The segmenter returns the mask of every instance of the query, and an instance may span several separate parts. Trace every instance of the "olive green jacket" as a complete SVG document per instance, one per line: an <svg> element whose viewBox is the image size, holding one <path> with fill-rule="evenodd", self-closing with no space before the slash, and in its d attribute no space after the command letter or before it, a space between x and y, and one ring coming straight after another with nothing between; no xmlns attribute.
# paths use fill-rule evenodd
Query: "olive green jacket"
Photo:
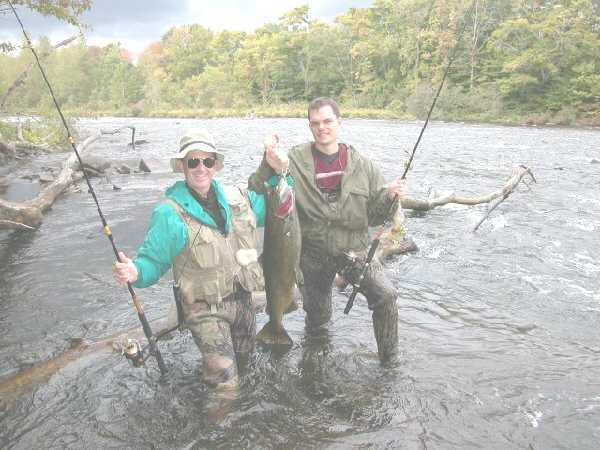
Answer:
<svg viewBox="0 0 600 450"><path fill-rule="evenodd" d="M392 208L386 216L392 200L387 193L384 179L379 169L366 157L357 152L352 146L348 146L348 160L341 183L341 192L337 202L329 203L315 184L315 169L310 142L292 148L289 153L290 165L290 173L294 180L294 188L301 228L303 249L323 250L334 256L342 252L365 250L369 245L368 227L380 225L394 214L396 207ZM274 173L264 158L257 171L249 178L249 188L257 192L264 192L265 183Z"/></svg>

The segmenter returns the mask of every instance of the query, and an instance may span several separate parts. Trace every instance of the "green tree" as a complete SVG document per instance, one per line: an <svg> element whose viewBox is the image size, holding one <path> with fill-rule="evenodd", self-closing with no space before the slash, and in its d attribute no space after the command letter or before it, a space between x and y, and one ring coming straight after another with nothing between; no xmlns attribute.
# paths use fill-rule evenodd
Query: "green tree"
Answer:
<svg viewBox="0 0 600 450"><path fill-rule="evenodd" d="M92 103L98 106L119 109L130 105L138 101L142 98L143 90L143 80L139 69L132 64L128 57L127 53L123 51L118 44L111 44L94 52L95 54L95 64L90 74L95 83L95 87L91 93L91 99Z"/></svg>
<svg viewBox="0 0 600 450"><path fill-rule="evenodd" d="M244 47L240 49L239 58L242 65L240 69L249 82L252 95L265 105L280 101L278 91L285 82L280 75L285 72L285 60L280 50L285 43L277 25L268 25L260 28L254 33L248 35Z"/></svg>
<svg viewBox="0 0 600 450"><path fill-rule="evenodd" d="M594 93L600 71L600 35L597 28L597 4L592 0L573 0L560 2L550 1L545 2L527 15L506 21L493 33L490 48L490 78L498 79L497 84L501 92L514 108L521 110L533 109L538 110L544 109L559 110L564 105L580 106L584 103L597 102L597 97Z"/></svg>
<svg viewBox="0 0 600 450"><path fill-rule="evenodd" d="M182 26L175 27L168 31L161 41L163 49L163 54L162 63L166 72L172 80L181 81L193 76L200 74L205 68L213 62L214 54L212 47L213 32L199 25Z"/></svg>
<svg viewBox="0 0 600 450"><path fill-rule="evenodd" d="M370 91L376 77L376 64L372 57L371 49L376 41L380 39L381 35L376 28L372 11L367 9L358 9L352 9L347 13L336 18L339 28L338 35L342 38L337 59L341 65L342 73L345 79L344 87L341 94L342 98L350 100L353 106L367 106L371 100Z"/></svg>
<svg viewBox="0 0 600 450"><path fill-rule="evenodd" d="M305 4L287 12L275 23L267 24L250 33L224 31L217 33L196 24L173 27L157 42L150 45L134 64L121 46L89 47L83 42L51 53L44 64L62 103L74 108L96 108L117 112L136 104L151 110L186 107L201 109L246 107L258 102L264 105L304 101L320 95L331 95L354 107L388 108L421 116L428 108L454 48L458 51L436 111L441 117L494 119L504 114L526 115L547 110L558 112L566 105L573 105L579 113L600 114L600 1L593 0L375 0L371 8L351 8L330 24L311 18L309 7ZM27 83L10 101L11 110L44 110L52 105L37 71L32 71ZM72 21L89 5L89 1L21 1L17 2ZM5 89L32 60L27 51L0 55L0 89ZM50 50L48 39L41 39L35 46L41 51Z"/></svg>
<svg viewBox="0 0 600 450"><path fill-rule="evenodd" d="M170 81L163 62L164 58L164 50L161 42L150 44L139 57L137 66L143 78L143 95L147 108L154 109L160 108L169 101L165 94Z"/></svg>

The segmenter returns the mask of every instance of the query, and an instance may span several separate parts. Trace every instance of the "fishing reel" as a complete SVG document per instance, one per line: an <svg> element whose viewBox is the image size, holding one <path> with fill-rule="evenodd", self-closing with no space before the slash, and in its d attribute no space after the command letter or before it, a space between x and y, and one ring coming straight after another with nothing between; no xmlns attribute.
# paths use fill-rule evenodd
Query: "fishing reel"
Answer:
<svg viewBox="0 0 600 450"><path fill-rule="evenodd" d="M136 339L124 337L120 342L113 344L115 349L120 349L120 353L130 362L133 367L139 368L145 365L146 360L150 356L156 357L157 353L152 350L152 343L154 343L163 335L158 335L152 338L148 345L144 346ZM169 332L175 329L171 329L165 331Z"/></svg>
<svg viewBox="0 0 600 450"><path fill-rule="evenodd" d="M337 273L346 280L346 284L354 282L360 274L364 267L364 257L354 252L344 252L337 256L335 260Z"/></svg>
<svg viewBox="0 0 600 450"><path fill-rule="evenodd" d="M121 353L125 358L131 362L134 367L139 367L143 366L145 361L144 356L144 351L138 340L127 338L124 344L122 344Z"/></svg>

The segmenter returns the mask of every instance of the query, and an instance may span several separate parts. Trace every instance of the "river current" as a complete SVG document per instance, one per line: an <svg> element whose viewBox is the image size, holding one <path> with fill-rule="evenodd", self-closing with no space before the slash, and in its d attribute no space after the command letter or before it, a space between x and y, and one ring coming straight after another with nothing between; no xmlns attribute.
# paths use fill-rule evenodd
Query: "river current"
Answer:
<svg viewBox="0 0 600 450"><path fill-rule="evenodd" d="M324 336L305 336L303 310L287 315L284 322L295 344L287 353L258 348L243 378L240 394L217 424L206 420L211 397L209 388L200 382L201 360L191 336L185 332L159 345L170 372L166 381L160 379L155 360L138 370L115 352L68 365L0 411L0 448L15 449L115 448L148 449L253 448L310 449L600 449L600 163L600 130L512 127L434 122L428 127L408 176L411 194L418 198L455 191L462 195L484 195L502 187L516 164L528 166L538 182L521 188L495 209L475 234L471 231L489 207L448 205L425 213L407 211L407 226L420 251L388 259L385 270L399 291L400 364L385 368L379 364L366 301L359 296L351 313L344 316L345 295L334 292L334 318ZM139 324L127 290L116 285L111 279L112 252L91 197L84 188L64 194L46 214L41 228L33 233L0 233L0 380L66 351L72 338L99 339ZM136 125L136 138L148 141L134 149L127 146L127 134L107 136L96 142L94 152L110 158L167 158L176 151L178 138L188 127L207 127L226 154L226 167L218 177L227 184L243 183L262 158L262 139L267 132L278 132L285 148L310 139L306 119L116 119L80 120L76 126L83 137L96 130ZM92 179L103 211L113 231L118 248L132 255L140 244L153 206L176 177L173 173L112 176L112 180ZM341 138L371 157L382 169L387 180L400 175L422 123L372 120L343 120ZM168 275L157 285L137 292L150 320L165 316L172 300ZM258 327L267 321L264 313L258 314ZM49 165L63 157L47 156Z"/></svg>

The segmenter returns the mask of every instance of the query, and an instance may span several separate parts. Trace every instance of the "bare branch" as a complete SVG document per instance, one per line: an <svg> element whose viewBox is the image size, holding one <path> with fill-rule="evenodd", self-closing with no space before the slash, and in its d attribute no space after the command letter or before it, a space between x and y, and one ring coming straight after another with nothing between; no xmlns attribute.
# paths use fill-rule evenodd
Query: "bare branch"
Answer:
<svg viewBox="0 0 600 450"><path fill-rule="evenodd" d="M4 228L12 229L33 230L35 230L35 228L25 224L17 222L15 222L7 220L0 219L0 229L6 229Z"/></svg>
<svg viewBox="0 0 600 450"><path fill-rule="evenodd" d="M529 175L535 183L532 172L526 167L522 165L514 168L510 178L507 181L502 189L484 195L471 197L457 195L453 193L447 195L426 200L421 200L410 197L403 198L401 203L404 209L410 209L424 211L430 210L450 203L468 205L475 205L490 202L505 195L506 192L514 190L524 176Z"/></svg>
<svg viewBox="0 0 600 450"><path fill-rule="evenodd" d="M475 232L479 227L489 216L494 209L495 209L512 194L525 175L529 174L533 182L536 182L536 180L532 173L530 169L522 165L521 165L513 171L513 175L510 180L517 180L512 182L514 184L509 183L504 187L503 192L502 198L498 201L490 208L486 214L477 224L472 231ZM526 185L525 181L522 182Z"/></svg>
<svg viewBox="0 0 600 450"><path fill-rule="evenodd" d="M483 203L489 203L497 199L499 199L488 211L487 215L477 225L473 231L488 217L490 213L512 193L520 183L527 185L524 177L529 176L534 183L536 181L531 170L521 164L520 166L514 168L510 178L508 179L503 188L485 195L472 197L458 196L453 193L445 196L424 200L420 200L410 197L402 199L402 208L425 211L450 203L469 205L475 205ZM408 237L404 223L404 217L400 208L394 217L392 226L383 232L377 254L378 259L384 259L390 256L417 250L416 244Z"/></svg>

